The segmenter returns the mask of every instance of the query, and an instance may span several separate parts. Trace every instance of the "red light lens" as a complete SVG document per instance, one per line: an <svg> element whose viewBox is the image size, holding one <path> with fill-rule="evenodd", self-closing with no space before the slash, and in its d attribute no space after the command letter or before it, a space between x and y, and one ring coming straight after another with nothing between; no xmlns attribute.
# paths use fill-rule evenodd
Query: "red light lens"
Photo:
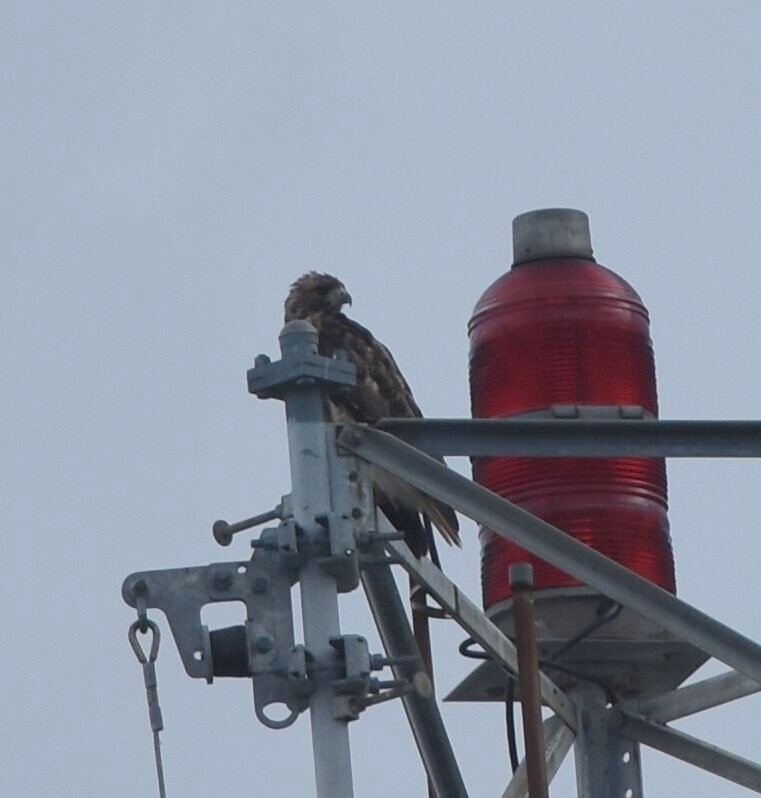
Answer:
<svg viewBox="0 0 761 798"><path fill-rule="evenodd" d="M657 416L654 364L647 312L636 292L617 275L591 260L557 258L518 265L489 288L475 308L470 327L471 351L470 370L473 417L495 418L548 409L554 405L638 405ZM659 459L575 459L483 458L474 460L475 480L671 592L675 587L668 522L665 464ZM525 560L534 564L536 589L579 584L575 580L487 530L481 530L484 604L488 607L508 597L507 573L510 563Z"/></svg>

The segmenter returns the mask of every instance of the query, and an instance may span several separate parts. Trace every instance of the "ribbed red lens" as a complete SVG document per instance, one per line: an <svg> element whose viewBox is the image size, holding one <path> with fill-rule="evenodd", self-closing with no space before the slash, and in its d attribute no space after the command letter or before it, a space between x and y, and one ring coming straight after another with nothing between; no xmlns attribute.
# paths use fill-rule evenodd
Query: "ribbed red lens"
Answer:
<svg viewBox="0 0 761 798"><path fill-rule="evenodd" d="M473 417L485 418L503 417L550 409L554 405L638 405L657 416L657 396L648 315L637 293L623 279L591 260L576 258L554 258L518 265L492 285L477 304L469 329L471 345L470 372ZM669 591L675 591L673 560L669 536L665 466L662 459L631 459L481 458L474 461L475 480ZM487 530L481 530L484 603L487 608L509 596L507 573L511 562L532 562L537 589L574 585L580 583Z"/></svg>

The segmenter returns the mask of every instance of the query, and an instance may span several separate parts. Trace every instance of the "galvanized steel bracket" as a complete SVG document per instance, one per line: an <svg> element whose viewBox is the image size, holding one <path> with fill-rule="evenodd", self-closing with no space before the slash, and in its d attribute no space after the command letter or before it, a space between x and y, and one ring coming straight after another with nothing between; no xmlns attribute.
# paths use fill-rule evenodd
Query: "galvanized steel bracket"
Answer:
<svg viewBox="0 0 761 798"><path fill-rule="evenodd" d="M285 704L290 710L289 725L306 706L305 701L280 674L287 672L286 664L294 645L293 618L290 589L296 577L289 545L293 538L293 531L286 524L276 529L266 530L262 537L270 544L257 549L250 561L215 563L205 566L138 572L130 575L123 583L122 594L127 605L159 609L165 614L186 672L193 678L202 678L211 683L215 675L251 676L253 682L256 714L265 723L265 709L272 704ZM246 607L246 626L211 632L201 619L201 610L206 604L239 601ZM232 642L228 652L237 662L230 673L229 665L221 663L222 647L214 645L214 634L227 633ZM279 729L282 721L275 721Z"/></svg>
<svg viewBox="0 0 761 798"><path fill-rule="evenodd" d="M335 457L335 467L347 472L335 497L339 510L314 519L322 534L307 536L290 517L276 527L266 528L251 544L254 551L251 561L223 562L202 566L136 572L127 577L122 586L123 599L131 607L160 609L166 616L187 675L212 682L215 677L249 677L253 680L255 713L261 722L271 728L285 728L309 705L310 669L327 667L336 671L336 716L354 720L362 709L356 702L379 690L369 678L371 660L365 639L353 634L333 640L337 659L318 663L302 645L295 645L291 588L298 580L301 566L307 554L305 547L316 547L320 565L335 578L338 592L351 592L359 585L360 553L372 540L372 497L359 473L363 467L352 457ZM237 601L245 605L246 617L244 625L211 631L201 620L201 611L207 604ZM280 720L269 716L266 709L275 703L287 706L289 714Z"/></svg>
<svg viewBox="0 0 761 798"><path fill-rule="evenodd" d="M318 335L314 327L306 321L294 321L286 324L280 336L283 359L274 362L266 355L257 355L254 367L247 371L248 392L262 399L269 398L283 399L288 388L305 384L319 384L324 393L329 394L347 390L356 385L356 368L346 357L344 352L332 358L318 354Z"/></svg>

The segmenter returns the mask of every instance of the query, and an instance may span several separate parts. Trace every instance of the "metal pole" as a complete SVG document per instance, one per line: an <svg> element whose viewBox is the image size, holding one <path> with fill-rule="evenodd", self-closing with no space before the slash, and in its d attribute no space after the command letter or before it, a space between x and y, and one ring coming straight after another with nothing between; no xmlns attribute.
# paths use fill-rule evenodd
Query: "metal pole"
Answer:
<svg viewBox="0 0 761 798"><path fill-rule="evenodd" d="M503 665L513 674L518 671L518 658L515 646L493 622L445 575L428 560L416 558L405 544L399 541L391 541L386 544L388 549L399 558L403 568L414 577L447 612L498 664ZM571 730L576 728L576 710L572 701L545 674L539 672L539 683L543 700L564 722Z"/></svg>
<svg viewBox="0 0 761 798"><path fill-rule="evenodd" d="M518 672L523 718L523 725L529 792L529 798L548 798L548 785L545 767L545 745L541 709L541 699L533 601L532 595L533 581L533 567L526 563L517 563L510 566L509 577L512 594L519 666Z"/></svg>
<svg viewBox="0 0 761 798"><path fill-rule="evenodd" d="M324 533L315 520L315 516L329 512L331 504L327 449L327 426L324 421L322 392L314 381L305 379L297 385L287 387L284 392L292 486L293 518L310 542ZM311 674L310 715L317 798L352 798L353 792L348 723L335 718L333 682L337 676L329 670L320 670ZM336 582L319 564L316 548L307 545L299 579L305 648L317 660L323 662L335 660L336 653L329 643L331 637L339 637L340 629ZM316 336L298 329L294 332L283 331L280 341L284 359L316 350Z"/></svg>
<svg viewBox="0 0 761 798"><path fill-rule="evenodd" d="M761 421L701 421L689 420L555 418L545 419L384 419L376 427L422 450L434 455L569 457L651 457L714 458L761 457Z"/></svg>
<svg viewBox="0 0 761 798"><path fill-rule="evenodd" d="M746 675L761 682L761 646L723 624L547 523L451 470L437 461L387 434L368 428L353 427L342 432L338 442L347 449L415 486L429 495L446 503L491 530L516 543L537 556L654 622L667 631L689 642Z"/></svg>
<svg viewBox="0 0 761 798"><path fill-rule="evenodd" d="M432 690L426 696L416 691L402 696L402 702L429 780L439 798L467 798L467 792ZM390 567L381 563L364 569L362 573L362 583L382 641L388 657L399 657L419 653ZM392 665L395 678L413 681L421 670L422 662Z"/></svg>
<svg viewBox="0 0 761 798"><path fill-rule="evenodd" d="M604 692L599 686L581 682L573 693L579 715L575 744L575 757L578 798L609 798L614 795L629 798L643 798L639 746L636 742L626 739L611 728Z"/></svg>

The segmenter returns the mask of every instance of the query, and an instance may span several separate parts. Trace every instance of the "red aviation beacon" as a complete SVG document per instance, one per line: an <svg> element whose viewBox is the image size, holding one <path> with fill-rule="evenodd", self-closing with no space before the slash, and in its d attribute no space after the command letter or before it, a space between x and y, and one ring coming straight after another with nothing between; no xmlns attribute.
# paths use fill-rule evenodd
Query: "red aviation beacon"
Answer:
<svg viewBox="0 0 761 798"><path fill-rule="evenodd" d="M572 209L545 209L522 214L513 221L514 262L510 271L488 288L477 304L469 325L472 414L477 418L657 418L658 408L648 312L631 285L593 259L587 214ZM667 492L664 460L652 458L582 459L509 457L474 459L474 480L670 592L676 592L667 513ZM498 622L511 614L508 569L514 561L533 564L539 631L562 638L593 616L600 597L581 583L485 528L480 529L484 609Z"/></svg>

